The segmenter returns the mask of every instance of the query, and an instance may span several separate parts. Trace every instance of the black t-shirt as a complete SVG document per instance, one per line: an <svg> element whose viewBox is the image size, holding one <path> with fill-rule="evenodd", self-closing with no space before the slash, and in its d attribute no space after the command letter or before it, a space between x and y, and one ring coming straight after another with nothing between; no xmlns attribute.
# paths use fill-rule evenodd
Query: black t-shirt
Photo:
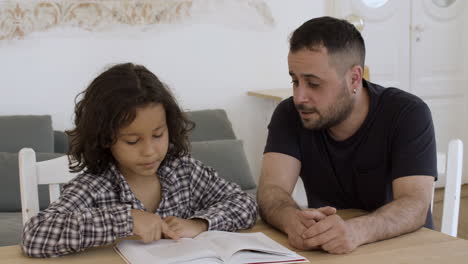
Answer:
<svg viewBox="0 0 468 264"><path fill-rule="evenodd" d="M415 175L427 175L437 177L436 145L432 120L430 111L427 105L418 97L396 88L385 88L369 82L363 81L364 88L368 89L370 101L369 112L364 122L355 134L343 141L335 141L326 130L313 131L303 127L300 117L294 105L292 96L281 102L274 112L270 123L268 127L269 131L265 152L276 152L286 154L296 158L301 162L300 176L304 182L309 208L315 208L325 206L333 206L339 209L355 208L372 211L393 200L392 181L400 177ZM432 218L429 211L426 227L432 227Z"/></svg>

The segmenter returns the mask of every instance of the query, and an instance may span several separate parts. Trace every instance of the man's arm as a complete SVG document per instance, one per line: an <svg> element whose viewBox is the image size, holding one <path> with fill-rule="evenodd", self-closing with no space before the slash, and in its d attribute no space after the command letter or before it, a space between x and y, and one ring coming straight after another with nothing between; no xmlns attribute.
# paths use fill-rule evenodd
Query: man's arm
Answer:
<svg viewBox="0 0 468 264"><path fill-rule="evenodd" d="M310 248L320 246L325 250L331 253L341 254L350 252L360 245L394 237L413 231L423 226L426 220L427 213L431 199L434 177L430 176L408 176L395 179L393 182L394 201L387 204L367 215L343 221L339 216L335 215L329 216L307 230L304 234L305 246Z"/></svg>
<svg viewBox="0 0 468 264"><path fill-rule="evenodd" d="M393 182L394 201L383 206L369 215L348 220L348 224L359 231L361 235L359 239L360 245L394 237L406 233L414 231L425 224L431 198L434 179L432 176L410 176L396 179Z"/></svg>
<svg viewBox="0 0 468 264"><path fill-rule="evenodd" d="M334 208L327 207L318 210L310 209L301 210L297 204L292 198L291 195L299 176L301 164L296 158L280 153L266 153L263 158L262 167L262 172L257 193L257 199L260 209L261 218L266 222L277 228L288 235L289 243L293 246L300 249L305 249L302 236L308 227L325 218L325 216L336 212Z"/></svg>
<svg viewBox="0 0 468 264"><path fill-rule="evenodd" d="M286 227L285 226L288 222L284 216L291 216L291 212L294 213L300 209L296 202L292 199L291 194L298 179L301 165L300 161L293 157L279 153L267 153L263 156L261 176L259 181L259 185L257 193L257 199L260 209L260 214L263 220L274 226L284 232L286 232Z"/></svg>

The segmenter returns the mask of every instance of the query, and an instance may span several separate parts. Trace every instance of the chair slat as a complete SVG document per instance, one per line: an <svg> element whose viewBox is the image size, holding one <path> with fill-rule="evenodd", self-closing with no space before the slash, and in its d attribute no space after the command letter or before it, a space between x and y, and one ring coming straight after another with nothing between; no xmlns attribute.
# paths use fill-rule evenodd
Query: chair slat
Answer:
<svg viewBox="0 0 468 264"><path fill-rule="evenodd" d="M49 187L49 193L50 203L51 203L57 200L60 196L60 188L59 184L50 184Z"/></svg>
<svg viewBox="0 0 468 264"><path fill-rule="evenodd" d="M463 144L461 140L457 139L449 141L449 147L447 157L446 183L445 187L442 219L441 228L441 232L442 232L455 237L457 236L458 226L459 211L462 176L463 152Z"/></svg>
<svg viewBox="0 0 468 264"><path fill-rule="evenodd" d="M38 181L36 175L36 156L34 151L30 148L26 148L20 150L18 157L19 169L20 189L22 212L22 216L23 224L25 224L28 219L33 216L39 212L38 185Z"/></svg>
<svg viewBox="0 0 468 264"><path fill-rule="evenodd" d="M66 155L61 157L45 161L37 162L36 171L38 179L38 184L54 184L67 182L71 180L77 173L70 173L68 165L68 158Z"/></svg>
<svg viewBox="0 0 468 264"><path fill-rule="evenodd" d="M19 163L19 172L22 210L23 226L27 221L27 220L38 213L39 213L39 205L38 184L48 184L50 200L52 202L58 199L60 195L60 188L59 184L68 182L75 177L78 173L70 173L68 168L68 157L66 156L61 157L45 161L37 162L34 150L30 148L24 148L20 150L18 157Z"/></svg>

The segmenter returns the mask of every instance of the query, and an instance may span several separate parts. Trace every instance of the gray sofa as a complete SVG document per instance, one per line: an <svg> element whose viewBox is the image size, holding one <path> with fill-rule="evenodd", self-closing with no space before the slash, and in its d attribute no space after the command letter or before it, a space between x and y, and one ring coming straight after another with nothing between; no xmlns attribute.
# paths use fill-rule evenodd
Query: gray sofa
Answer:
<svg viewBox="0 0 468 264"><path fill-rule="evenodd" d="M242 140L236 138L230 122L224 110L218 109L213 110L204 110L188 112L188 117L197 124L190 136L191 145L192 147L191 152L193 157L212 167L218 171L220 177L239 184L242 189L255 198L256 189L256 185L246 158Z"/></svg>
<svg viewBox="0 0 468 264"><path fill-rule="evenodd" d="M50 116L0 116L0 175L1 179L0 190L0 246L19 244L22 228L20 194L19 188L17 152L23 147L30 147L37 151L37 160L46 160L60 156L67 152L68 148L66 133L52 130L52 121ZM241 188L254 197L256 188L244 151L242 141L236 138L230 122L224 110L217 109L188 112L189 118L197 124L190 136L193 157L216 169L221 177L239 184ZM41 209L46 208L49 203L47 186L40 186L39 191Z"/></svg>
<svg viewBox="0 0 468 264"><path fill-rule="evenodd" d="M18 168L18 151L24 147L30 147L37 151L37 160L46 160L64 155L68 150L67 135L63 132L53 130L51 117L47 115L35 115L33 116L0 116L0 175L1 179L0 190L0 246L15 244L19 242L22 226ZM39 190L40 196L40 204L41 208L45 208L49 203L47 186L40 186Z"/></svg>

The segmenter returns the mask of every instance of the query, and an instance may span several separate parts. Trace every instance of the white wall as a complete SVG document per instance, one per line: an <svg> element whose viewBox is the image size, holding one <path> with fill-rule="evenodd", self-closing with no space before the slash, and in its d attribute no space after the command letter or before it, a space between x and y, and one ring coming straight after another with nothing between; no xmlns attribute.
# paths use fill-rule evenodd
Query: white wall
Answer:
<svg viewBox="0 0 468 264"><path fill-rule="evenodd" d="M108 64L129 61L145 65L172 88L184 109L189 110L216 108L226 109L238 138L243 139L247 155L254 177L259 175L261 157L267 131L265 126L267 115L264 109L271 109L272 103L264 99L248 97L246 93L250 90L281 88L290 87L286 59L288 47L287 40L291 31L310 18L323 15L326 11L326 1L296 0L292 1L276 0L267 1L276 24L272 27L249 28L233 24L217 25L205 20L202 24L189 20L176 24L162 26L145 31L140 28L124 28L107 32L86 32L76 29L57 29L29 35L20 40L0 40L0 115L17 114L52 114L54 129L64 130L72 127L72 117L75 97Z"/></svg>

